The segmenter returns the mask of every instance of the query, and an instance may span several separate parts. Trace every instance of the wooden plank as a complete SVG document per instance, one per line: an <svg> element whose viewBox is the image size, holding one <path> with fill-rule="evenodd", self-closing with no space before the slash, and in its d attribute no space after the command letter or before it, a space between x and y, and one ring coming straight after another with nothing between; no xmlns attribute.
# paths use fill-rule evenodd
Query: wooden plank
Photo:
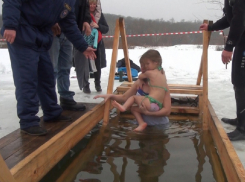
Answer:
<svg viewBox="0 0 245 182"><path fill-rule="evenodd" d="M12 175L6 164L3 159L1 155L0 156L0 167L1 165L0 170L0 182L16 182L16 181Z"/></svg>
<svg viewBox="0 0 245 182"><path fill-rule="evenodd" d="M194 90L178 89L171 89L170 87L169 91L170 89L170 93L185 94L201 95L203 92L202 90ZM119 87L117 87L117 91L120 92L125 92L131 87L127 87L121 86Z"/></svg>
<svg viewBox="0 0 245 182"><path fill-rule="evenodd" d="M208 115L209 125L209 129L212 135L212 137L217 147L221 162L226 175L228 181L231 182L245 182L245 171L243 166L238 156L237 155L235 150L226 133L222 125L220 120L218 118L210 102L208 102L208 107L209 111Z"/></svg>
<svg viewBox="0 0 245 182"><path fill-rule="evenodd" d="M203 93L203 91L201 90L193 90L179 89L170 89L170 93L184 94L188 94L199 95Z"/></svg>
<svg viewBox="0 0 245 182"><path fill-rule="evenodd" d="M187 89L191 89L189 90L193 89L197 90L201 90L204 88L202 86L196 85L191 85L177 84L168 84L169 88L174 88Z"/></svg>
<svg viewBox="0 0 245 182"><path fill-rule="evenodd" d="M171 106L171 112L174 113L186 113L199 114L199 109L197 107L193 107L179 106Z"/></svg>
<svg viewBox="0 0 245 182"><path fill-rule="evenodd" d="M121 84L133 85L134 83L135 82L131 82L125 81Z"/></svg>
<svg viewBox="0 0 245 182"><path fill-rule="evenodd" d="M203 121L202 119L203 125L203 130L208 130L208 117L207 119L208 113L208 52L209 36L209 32L207 31L203 31L203 56L202 54L203 60L203 66L202 64L203 70ZM208 23L208 21L206 19L204 23Z"/></svg>
<svg viewBox="0 0 245 182"><path fill-rule="evenodd" d="M198 101L199 115L199 121L202 122L203 118L203 95L201 94L200 93Z"/></svg>
<svg viewBox="0 0 245 182"><path fill-rule="evenodd" d="M200 85L201 83L201 81L203 73L203 54L201 57L201 60L199 68L197 80L196 85Z"/></svg>
<svg viewBox="0 0 245 182"><path fill-rule="evenodd" d="M29 182L38 181L59 161L60 161L63 156L94 127L103 117L104 111L104 104L99 104L90 111L85 114L53 137L47 142L45 143L19 163L11 169L11 172L16 180L16 181L21 182ZM23 175L25 177L23 180Z"/></svg>
<svg viewBox="0 0 245 182"><path fill-rule="evenodd" d="M130 63L129 58L128 48L127 43L127 39L126 35L125 26L124 19L121 17L120 16L119 21L120 32L122 44L124 55L126 68L127 70L127 74L128 80L129 82L133 82L132 76Z"/></svg>
<svg viewBox="0 0 245 182"><path fill-rule="evenodd" d="M32 136L21 133L20 134L20 129L16 130L19 132L19 136L21 136L19 138L11 142L7 145L5 145L2 149L1 147L0 152L4 160L5 160L11 156L12 155L19 150L20 150L20 148L29 143L33 143L31 142L33 141L38 137L36 136L32 137ZM10 168L13 167L8 164L9 169ZM8 137L11 138L11 136ZM14 133L16 133L15 131Z"/></svg>
<svg viewBox="0 0 245 182"><path fill-rule="evenodd" d="M5 137L10 138L14 137L12 135L16 136L15 135L16 131L20 132L19 133L19 137L18 139L11 142L7 145L0 149L0 153L2 154L5 161L8 167L11 168L15 166L15 165L26 157L54 136L59 132L72 123L73 122L59 122L49 123L43 122L41 117L41 119L40 124L48 130L48 134L45 136L32 136L25 134L21 133L19 129ZM84 111L63 111L62 115L71 116L73 120L74 121L93 108L93 107L98 104L84 103L87 109Z"/></svg>
<svg viewBox="0 0 245 182"><path fill-rule="evenodd" d="M214 176L217 182L224 182L226 181L225 176L220 160L219 156L215 147L211 147L209 146L213 146L213 141L212 136L209 131L205 130L207 131L203 131L203 134L201 135L201 139L204 143L206 154L209 158L209 160L211 164L213 171Z"/></svg>
<svg viewBox="0 0 245 182"><path fill-rule="evenodd" d="M116 23L115 31L114 35L113 46L111 62L109 78L108 81L107 94L112 94L113 92L114 81L116 66L117 58L118 54L119 38L120 31L119 28L119 20L117 20ZM110 101L109 99L105 104L105 108L103 120L103 124L108 124L109 119Z"/></svg>
<svg viewBox="0 0 245 182"><path fill-rule="evenodd" d="M199 70L197 80L196 85L200 85L201 84L201 80L203 72L203 55L202 53L201 60ZM211 35L211 33L213 32L209 31L208 34L208 46L210 41ZM204 20L203 23L207 23L208 22L210 26L211 25L214 23L211 21L209 21L209 22L206 20Z"/></svg>
<svg viewBox="0 0 245 182"><path fill-rule="evenodd" d="M0 149L4 147L10 143L11 143L16 140L20 137L21 137L21 134L18 128L17 130L13 131L11 135L11 137L10 137L7 135L1 138L0 141Z"/></svg>
<svg viewBox="0 0 245 182"><path fill-rule="evenodd" d="M202 86L190 85L172 85L170 84L168 85L170 90L178 89L185 90L183 89L188 90L202 90L203 88ZM122 90L129 89L131 86L131 84L128 84L124 83L122 84L116 88L118 89L116 90Z"/></svg>
<svg viewBox="0 0 245 182"><path fill-rule="evenodd" d="M171 120L178 121L188 121L186 120L191 121L198 121L198 116L190 115L184 114L186 115L172 115L172 114L169 116L167 117ZM120 118L129 119L135 119L135 118L132 114L128 113L120 113Z"/></svg>

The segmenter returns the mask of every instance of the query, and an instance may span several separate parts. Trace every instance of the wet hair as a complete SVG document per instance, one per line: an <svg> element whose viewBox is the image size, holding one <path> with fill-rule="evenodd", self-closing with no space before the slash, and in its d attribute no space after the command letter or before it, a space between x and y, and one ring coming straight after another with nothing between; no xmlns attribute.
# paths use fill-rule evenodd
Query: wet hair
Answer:
<svg viewBox="0 0 245 182"><path fill-rule="evenodd" d="M140 61L141 64L148 59L154 62L157 62L159 67L160 66L162 65L162 59L160 53L156 50L151 49L147 51L141 56L141 57L139 61Z"/></svg>
<svg viewBox="0 0 245 182"><path fill-rule="evenodd" d="M89 0L89 4L94 3L96 3L97 5L97 0Z"/></svg>

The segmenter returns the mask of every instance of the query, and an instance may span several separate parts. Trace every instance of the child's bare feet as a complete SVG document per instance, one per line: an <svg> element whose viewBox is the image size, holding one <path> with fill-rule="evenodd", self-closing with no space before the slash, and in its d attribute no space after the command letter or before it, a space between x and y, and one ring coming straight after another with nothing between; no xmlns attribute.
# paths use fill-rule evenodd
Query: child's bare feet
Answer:
<svg viewBox="0 0 245 182"><path fill-rule="evenodd" d="M120 110L121 112L125 112L126 110L122 105L115 101L112 101L112 105L116 108Z"/></svg>
<svg viewBox="0 0 245 182"><path fill-rule="evenodd" d="M134 131L142 131L147 127L147 123L142 123L144 124L140 124L136 129L135 127Z"/></svg>

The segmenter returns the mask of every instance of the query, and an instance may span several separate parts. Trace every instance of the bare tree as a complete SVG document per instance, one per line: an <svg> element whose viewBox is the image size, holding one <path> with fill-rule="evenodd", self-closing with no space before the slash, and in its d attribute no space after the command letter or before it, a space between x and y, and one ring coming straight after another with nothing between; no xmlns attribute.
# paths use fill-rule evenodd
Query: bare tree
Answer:
<svg viewBox="0 0 245 182"><path fill-rule="evenodd" d="M199 0L200 3L206 3L215 4L219 5L221 9L222 9L224 5L224 1L222 0Z"/></svg>

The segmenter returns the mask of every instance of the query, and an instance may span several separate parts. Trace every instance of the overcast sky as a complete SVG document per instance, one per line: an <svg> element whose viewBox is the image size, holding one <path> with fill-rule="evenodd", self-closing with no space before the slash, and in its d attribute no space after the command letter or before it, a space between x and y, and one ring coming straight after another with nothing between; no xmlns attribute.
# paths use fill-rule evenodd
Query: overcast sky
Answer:
<svg viewBox="0 0 245 182"><path fill-rule="evenodd" d="M203 3L200 1L209 1L207 0L101 0L102 5L102 9L104 13L116 14L119 15L135 17L147 19L159 19L163 18L164 20L168 20L172 18L176 21L181 21L183 18L185 21L204 20L202 19L215 20L219 19L222 15L222 13L220 5L207 3ZM0 0L0 12L2 12L2 0Z"/></svg>

